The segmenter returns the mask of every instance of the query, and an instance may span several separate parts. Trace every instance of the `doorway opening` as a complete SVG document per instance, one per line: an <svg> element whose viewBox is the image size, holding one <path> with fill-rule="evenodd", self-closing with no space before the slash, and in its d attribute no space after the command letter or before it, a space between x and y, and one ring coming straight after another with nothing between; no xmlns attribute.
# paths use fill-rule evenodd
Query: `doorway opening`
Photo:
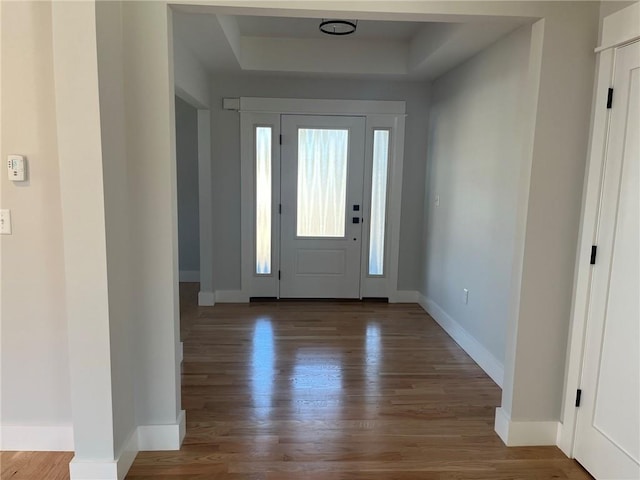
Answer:
<svg viewBox="0 0 640 480"><path fill-rule="evenodd" d="M404 141L404 102L395 102L270 99L241 98L242 218L243 267L242 290L245 298L334 298L393 297L397 288L397 269L402 160L402 145Z"/></svg>

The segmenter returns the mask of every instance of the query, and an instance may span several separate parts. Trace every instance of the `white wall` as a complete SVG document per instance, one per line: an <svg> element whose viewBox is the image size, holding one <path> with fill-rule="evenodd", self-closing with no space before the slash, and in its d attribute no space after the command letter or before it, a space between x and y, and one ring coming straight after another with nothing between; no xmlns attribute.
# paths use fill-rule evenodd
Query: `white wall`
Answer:
<svg viewBox="0 0 640 480"><path fill-rule="evenodd" d="M415 198L423 198L426 157L426 128L428 109L429 86L422 82L403 82L269 76L242 75L238 76L214 76L212 86L213 203L214 209L214 286L216 290L235 290L240 288L240 137L238 112L222 110L222 97L260 97L336 99L371 100L405 100L407 107L403 180L403 188L398 289L403 290L416 290L419 282L420 266L416 259L421 256L420 245L423 204Z"/></svg>
<svg viewBox="0 0 640 480"><path fill-rule="evenodd" d="M178 352L179 341L178 262L174 92L172 54L168 55L172 40L170 11L166 4L159 2L123 2L125 113L127 132L128 182L129 186L132 272L132 283L135 288L136 347L133 365L136 370L136 424L141 425L176 425L180 416L180 376Z"/></svg>
<svg viewBox="0 0 640 480"><path fill-rule="evenodd" d="M206 108L209 104L209 77L205 69L188 48L178 41L172 43L174 58L174 78L176 93L191 104L200 108Z"/></svg>
<svg viewBox="0 0 640 480"><path fill-rule="evenodd" d="M527 200L519 203L523 208L519 215L518 236L521 247L517 255L520 260L514 279L518 279L520 295L514 298L511 325L508 336L505 358L505 378L502 403L504 412L508 412L513 420L527 423L538 421L549 425L547 437L555 439L555 431L550 422L560 418L564 370L583 186L589 134L589 122L595 64L594 48L597 42L599 6L596 2L575 2L558 5L560 13L535 23L532 30L532 48L530 56L530 91L527 95L528 139L525 144L528 163L523 180L528 187Z"/></svg>
<svg viewBox="0 0 640 480"><path fill-rule="evenodd" d="M600 41L602 37L602 29L603 21L605 17L614 13L628 6L638 2L638 0L628 1L606 0L600 2L599 17L598 43L600 46Z"/></svg>
<svg viewBox="0 0 640 480"><path fill-rule="evenodd" d="M522 112L521 99L525 88L531 28L526 26L510 34L460 66L433 82L429 125L428 174L425 204L427 219L424 238L424 274L420 291L431 303L470 334L503 365L510 301L513 294L512 277L516 221L522 163L522 140L519 124ZM468 305L463 303L463 291L469 289ZM439 195L439 207L434 201Z"/></svg>
<svg viewBox="0 0 640 480"><path fill-rule="evenodd" d="M176 117L176 150L177 172L178 215L179 269L182 277L184 272L199 272L200 268L199 198L198 157L198 114L197 110L177 96L175 101ZM198 281L199 278L180 278L184 281Z"/></svg>
<svg viewBox="0 0 640 480"><path fill-rule="evenodd" d="M25 154L28 159L29 181L22 184L9 183L5 167L0 170L0 208L12 209L13 235L0 237L1 259L1 380L0 389L1 401L0 422L2 426L61 427L68 435L62 443L69 446L71 441L71 411L67 338L63 244L53 76L51 5L43 2L1 2L0 44L2 99L1 107L0 156L4 160L9 153ZM31 448L47 448L44 430L36 429L30 439ZM2 430L2 448L12 448L10 431Z"/></svg>
<svg viewBox="0 0 640 480"><path fill-rule="evenodd" d="M123 49L122 10L119 2L96 2L96 31L97 39L101 136L102 144L102 162L104 191L109 303L109 330L110 334L114 446L115 455L118 456L135 430L135 370L131 368L133 361L133 348L139 340L134 337L135 328L133 304L135 295L131 269L132 265L130 219L130 187L127 170L126 133L128 129L124 121L125 109L123 74Z"/></svg>
<svg viewBox="0 0 640 480"><path fill-rule="evenodd" d="M100 90L98 82L98 55L96 41L96 6L88 2L76 4L60 2L52 4L53 45L57 134L60 163L60 174L69 350L75 460L104 459L113 460L115 454L114 411L111 356L116 352L111 351L107 237L106 233L107 201L105 197L100 112Z"/></svg>
<svg viewBox="0 0 640 480"><path fill-rule="evenodd" d="M188 244L194 247L199 246L198 259L198 266L189 271L199 271L197 278L200 283L199 303L213 304L213 273L214 269L213 258L213 231L211 153L210 83L208 73L188 48L181 44L179 38L170 38L173 51L173 71L175 92L176 96L197 110L197 177L195 183L193 178L179 178L178 182L182 184L191 183L198 192L198 207L199 223L196 231L190 229L191 233L186 236L184 227L180 228L180 245ZM196 277L186 273L181 279L193 281ZM182 145L177 145L181 157ZM185 212L183 211L178 217L185 218ZM181 256L186 248L180 247ZM179 208L183 202L179 200ZM181 266L181 271L187 271ZM197 232L198 238L193 237ZM182 115L178 110L177 115Z"/></svg>

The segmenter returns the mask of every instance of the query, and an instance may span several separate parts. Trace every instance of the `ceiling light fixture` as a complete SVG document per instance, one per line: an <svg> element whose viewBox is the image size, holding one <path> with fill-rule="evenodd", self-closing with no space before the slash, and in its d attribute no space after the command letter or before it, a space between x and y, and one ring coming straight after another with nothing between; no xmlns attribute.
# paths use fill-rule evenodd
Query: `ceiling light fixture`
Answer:
<svg viewBox="0 0 640 480"><path fill-rule="evenodd" d="M352 20L334 19L323 19L319 26L320 31L326 34L340 36L353 34L356 30L357 26L357 20L351 21Z"/></svg>

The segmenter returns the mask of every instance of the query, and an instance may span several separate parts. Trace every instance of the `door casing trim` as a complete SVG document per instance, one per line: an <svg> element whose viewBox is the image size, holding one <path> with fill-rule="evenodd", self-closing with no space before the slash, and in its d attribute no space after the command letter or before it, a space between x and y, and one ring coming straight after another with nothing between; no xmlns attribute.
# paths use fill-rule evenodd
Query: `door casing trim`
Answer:
<svg viewBox="0 0 640 480"><path fill-rule="evenodd" d="M257 125L272 125L274 139L280 136L280 114L365 116L365 170L370 159L373 129L388 129L392 131L390 149L388 180L387 230L385 239L388 246L386 264L386 274L382 277L369 277L365 268L361 268L360 296L379 296L388 298L391 303L399 300L397 287L398 271L400 223L406 106L405 101L341 100L240 97L241 139L240 143L241 165L241 298L246 301L253 297L264 296L263 279L255 275L253 269L253 249L255 238L254 211L254 169L253 128ZM279 264L279 216L274 214L272 222L273 275L277 276ZM280 148L273 148L273 162L279 175L280 161ZM364 208L367 212L370 200L367 196L367 177L365 176ZM368 251L368 233L363 235L362 252Z"/></svg>

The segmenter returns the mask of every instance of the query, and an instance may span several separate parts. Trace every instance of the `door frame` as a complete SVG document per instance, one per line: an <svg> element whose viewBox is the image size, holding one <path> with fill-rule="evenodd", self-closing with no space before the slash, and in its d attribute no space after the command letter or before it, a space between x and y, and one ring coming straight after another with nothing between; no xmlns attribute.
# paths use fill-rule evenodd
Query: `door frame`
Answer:
<svg viewBox="0 0 640 480"><path fill-rule="evenodd" d="M592 133L590 140L588 162L585 174L585 187L583 197L583 206L576 263L573 300L571 314L561 418L562 422L558 427L557 443L560 449L570 458L574 457L577 418L576 395L581 383L583 360L585 353L585 336L588 317L592 279L592 269L590 263L591 250L597 239L603 177L606 165L606 150L610 120L610 110L606 108L607 91L612 85L616 53L617 49L640 39L640 25L634 20L640 17L640 4L636 3L605 18L603 22L602 45L595 49L599 59L599 64L596 83Z"/></svg>
<svg viewBox="0 0 640 480"><path fill-rule="evenodd" d="M371 189L370 181L373 146L373 129L391 130L389 150L387 204L387 227L385 232L386 254L385 276L369 276L365 268L361 267L360 297L387 297L391 303L398 300L398 271L399 244L406 105L404 101L340 100L240 97L241 207L241 290L238 300L248 302L251 297L279 297L279 286L277 271L279 266L280 230L279 215L272 215L272 239L273 265L272 274L268 276L254 274L255 228L255 188L253 130L255 126L272 126L274 140L280 137L280 116L286 114L305 115L365 116L365 179L363 205L363 215L369 212ZM275 140L272 145L273 181L273 191L280 191L280 148ZM363 228L361 258L367 258L369 239L368 228ZM272 202L272 212L277 212L277 203Z"/></svg>

